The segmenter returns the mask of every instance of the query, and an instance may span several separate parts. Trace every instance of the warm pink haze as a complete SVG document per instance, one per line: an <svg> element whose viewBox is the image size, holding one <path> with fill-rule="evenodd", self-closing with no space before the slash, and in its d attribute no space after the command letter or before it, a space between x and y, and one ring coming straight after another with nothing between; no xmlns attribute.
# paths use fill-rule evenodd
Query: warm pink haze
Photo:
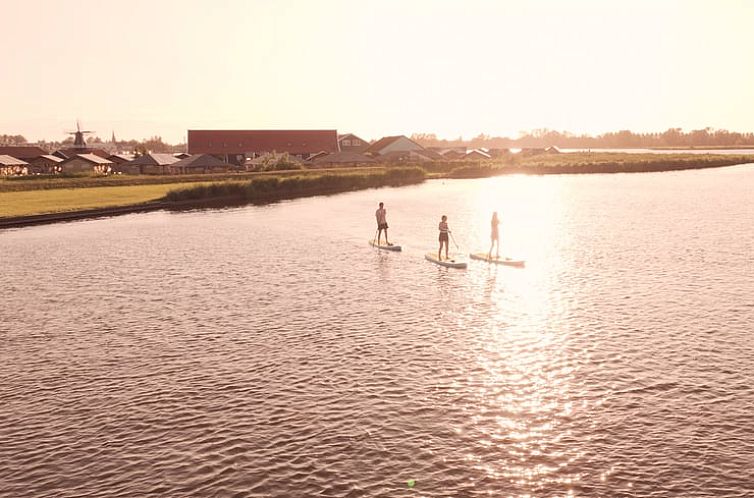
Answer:
<svg viewBox="0 0 754 498"><path fill-rule="evenodd" d="M155 1L2 1L0 104L0 133L25 135L29 139L62 140L77 118L103 138L142 138L158 134L172 143L184 140L187 129L333 128L371 138L397 133L430 132L444 137L471 136L481 133L515 136L521 130L545 128L583 133L599 133L612 130L659 131L672 127L754 131L754 68L749 61L754 41L754 3L743 1L575 1L571 2L473 1Z"/></svg>

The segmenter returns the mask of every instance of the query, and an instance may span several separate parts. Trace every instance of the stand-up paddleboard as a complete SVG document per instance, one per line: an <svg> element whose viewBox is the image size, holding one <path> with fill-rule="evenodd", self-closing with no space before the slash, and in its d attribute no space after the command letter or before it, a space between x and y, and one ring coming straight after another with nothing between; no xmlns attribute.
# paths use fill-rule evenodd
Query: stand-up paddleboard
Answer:
<svg viewBox="0 0 754 498"><path fill-rule="evenodd" d="M425 255L425 259L439 265L451 268L463 269L467 268L467 263L453 259L446 260L442 260L438 259L436 253L428 253Z"/></svg>
<svg viewBox="0 0 754 498"><path fill-rule="evenodd" d="M396 251L398 252L402 251L402 249L400 245L391 244L391 245L377 243L375 240L370 240L368 244L372 246L382 250Z"/></svg>
<svg viewBox="0 0 754 498"><path fill-rule="evenodd" d="M509 258L505 257L499 258L494 257L489 257L487 253L472 253L469 258L484 261L490 263L499 264L517 267L525 267L525 260L516 260Z"/></svg>

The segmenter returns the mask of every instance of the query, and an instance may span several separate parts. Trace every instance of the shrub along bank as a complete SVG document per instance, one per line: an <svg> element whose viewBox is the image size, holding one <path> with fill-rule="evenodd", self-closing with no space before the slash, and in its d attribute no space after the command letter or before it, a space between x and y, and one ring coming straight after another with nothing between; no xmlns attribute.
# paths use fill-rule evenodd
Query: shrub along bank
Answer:
<svg viewBox="0 0 754 498"><path fill-rule="evenodd" d="M400 167L387 169L380 171L340 173L329 173L318 175L294 176L275 176L261 177L245 182L231 182L207 184L171 191L163 199L168 202L203 201L225 200L239 202L265 202L273 200L315 195L336 193L369 188L415 184L424 181L426 173L423 169L416 167Z"/></svg>
<svg viewBox="0 0 754 498"><path fill-rule="evenodd" d="M449 178L477 178L508 174L575 174L598 173L651 172L720 167L754 162L754 156L690 154L643 154L621 153L569 153L518 158L505 162L485 162L463 165L452 169L445 175Z"/></svg>

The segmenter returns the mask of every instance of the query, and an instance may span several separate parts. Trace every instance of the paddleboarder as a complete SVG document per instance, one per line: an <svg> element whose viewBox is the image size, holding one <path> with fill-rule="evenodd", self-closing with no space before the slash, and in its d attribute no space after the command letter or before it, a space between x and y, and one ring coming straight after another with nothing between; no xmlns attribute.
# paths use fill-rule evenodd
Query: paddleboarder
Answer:
<svg viewBox="0 0 754 498"><path fill-rule="evenodd" d="M488 259L491 259L491 255L493 246L497 247L496 248L496 259L499 259L499 221L497 212L493 212L491 223L491 245L488 254Z"/></svg>
<svg viewBox="0 0 754 498"><path fill-rule="evenodd" d="M381 234L384 229L386 241L386 245L390 246L391 244L388 239L388 225L386 221L386 210L384 207L384 203L380 201L378 208L375 213L378 229L377 241L378 245L380 244Z"/></svg>
<svg viewBox="0 0 754 498"><path fill-rule="evenodd" d="M445 245L446 259L449 259L448 253L449 237L450 232L447 221L447 216L442 214L441 220L439 224L439 241L438 260L442 261L441 255L443 244Z"/></svg>

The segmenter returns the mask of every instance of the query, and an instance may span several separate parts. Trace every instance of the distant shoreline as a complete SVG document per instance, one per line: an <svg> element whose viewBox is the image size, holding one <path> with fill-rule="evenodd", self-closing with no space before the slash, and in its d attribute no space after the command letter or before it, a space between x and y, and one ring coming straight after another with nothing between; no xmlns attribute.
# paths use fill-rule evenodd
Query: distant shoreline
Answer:
<svg viewBox="0 0 754 498"><path fill-rule="evenodd" d="M675 150L679 151L692 150L754 150L754 145L727 146L721 145L715 146L714 144L710 146L666 146L646 147L646 149L651 150ZM634 147L637 149L644 149L644 147Z"/></svg>
<svg viewBox="0 0 754 498"><path fill-rule="evenodd" d="M540 175L559 174L592 174L656 172L714 168L754 163L754 157L725 155L671 154L665 155L605 153L567 153L516 159L507 163L495 162L459 163L447 162L387 166L380 168L346 168L324 172L312 170L280 172L256 177L225 175L220 179L196 175L195 182L187 182L188 178L134 177L123 181L138 183L119 186L106 178L51 179L59 183L57 188L38 188L37 184L27 191L0 191L0 206L14 195L40 200L40 206L50 205L50 199L64 192L69 194L95 192L107 192L116 196L124 190L131 189L140 192L158 185L162 188L151 199L128 202L118 205L101 201L101 206L81 206L57 212L28 212L18 215L0 217L0 229L160 210L176 210L274 202L287 199L320 195L327 195L356 190L421 183L426 179L455 179L480 178L512 174ZM169 190L174 186L180 190Z"/></svg>

